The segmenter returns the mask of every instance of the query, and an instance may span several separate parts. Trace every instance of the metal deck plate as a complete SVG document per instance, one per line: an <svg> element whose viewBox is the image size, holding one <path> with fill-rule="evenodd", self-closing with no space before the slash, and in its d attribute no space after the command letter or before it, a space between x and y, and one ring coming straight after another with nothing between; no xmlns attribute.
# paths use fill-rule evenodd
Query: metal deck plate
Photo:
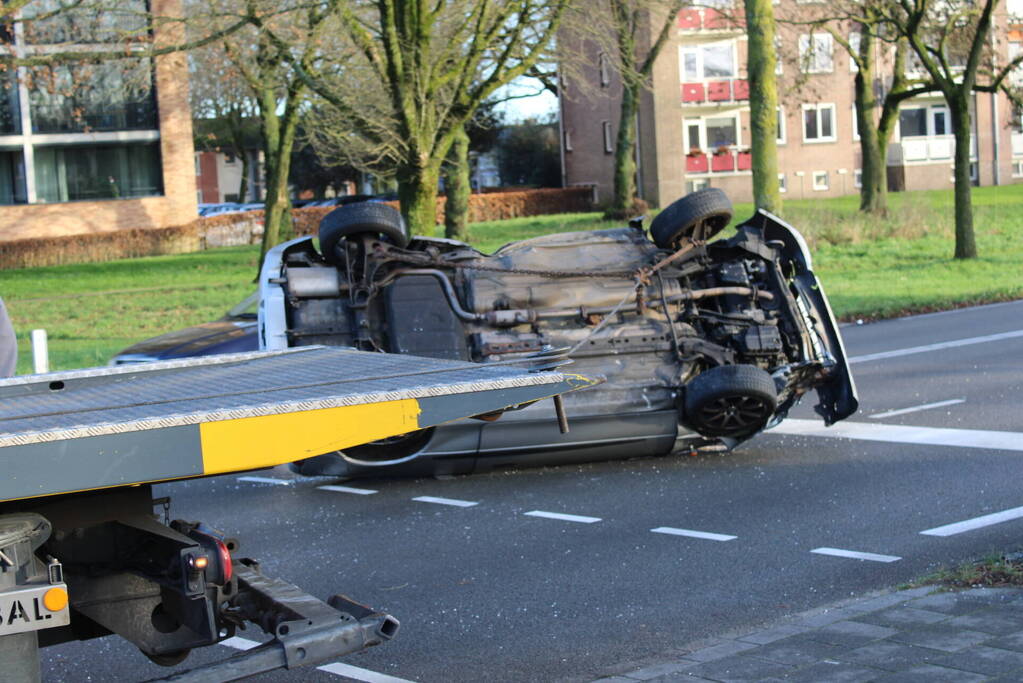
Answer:
<svg viewBox="0 0 1023 683"><path fill-rule="evenodd" d="M328 452L592 385L593 380L560 372L532 372L522 367L486 365L322 347L306 347L287 351L224 355L197 359L95 369L0 380L0 465L5 475L0 482L0 500L4 500L267 467Z"/></svg>

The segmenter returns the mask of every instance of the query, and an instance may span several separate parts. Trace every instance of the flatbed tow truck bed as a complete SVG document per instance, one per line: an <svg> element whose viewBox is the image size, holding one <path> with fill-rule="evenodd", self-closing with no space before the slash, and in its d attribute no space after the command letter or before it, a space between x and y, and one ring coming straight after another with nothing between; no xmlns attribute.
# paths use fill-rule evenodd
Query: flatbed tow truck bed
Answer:
<svg viewBox="0 0 1023 683"><path fill-rule="evenodd" d="M397 632L398 621L337 594L324 603L281 581L264 576L255 561L232 557L238 543L203 523L169 519L169 500L152 498L152 483L267 468L471 416L489 414L592 385L594 380L558 371L558 357L540 356L513 364L486 365L321 347L304 347L282 352L262 352L0 379L0 669L5 682L39 680L38 646L117 633L134 644L155 663L174 666L193 649L231 637L247 621L274 637L262 647L174 676L172 680L233 680L277 668L314 665L387 640Z"/></svg>

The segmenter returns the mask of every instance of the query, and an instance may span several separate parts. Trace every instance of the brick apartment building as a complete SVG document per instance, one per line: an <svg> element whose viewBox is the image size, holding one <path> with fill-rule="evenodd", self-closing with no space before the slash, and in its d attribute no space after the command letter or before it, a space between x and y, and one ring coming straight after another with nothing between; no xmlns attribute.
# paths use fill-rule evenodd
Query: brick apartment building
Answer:
<svg viewBox="0 0 1023 683"><path fill-rule="evenodd" d="M19 68L15 74L0 75L0 241L178 225L190 222L196 215L195 169L185 55L174 53L154 59L132 57L96 65L62 65L50 68ZM13 35L0 34L0 41L20 55L45 54L53 45L99 49L119 31L136 29L147 0L126 0L117 6L125 11L100 18L67 13L43 21L18 23ZM168 15L180 10L180 0L151 0L153 14ZM153 38L156 43L176 37L157 32Z"/></svg>
<svg viewBox="0 0 1023 683"><path fill-rule="evenodd" d="M691 191L712 186L725 190L736 201L752 200L749 107L749 87L745 72L747 36L726 16L742 9L725 0L704 0L700 7L684 8L677 18L675 30L655 66L650 90L641 96L636 150L638 194L653 204L663 206ZM855 64L829 34L783 24L779 28L779 122L778 133L779 179L785 196L796 198L826 197L857 193L860 185L860 154L853 100ZM614 143L617 135L621 88L605 57L595 47L591 66L584 74L585 86L568 82L562 90L563 173L566 185L595 184L600 202L611 198ZM949 111L939 93L904 102L888 154L889 187L893 190L951 189L954 145ZM1023 182L1023 137L1011 127L1012 108L1006 96L978 93L974 97L973 177L979 186ZM1009 26L1008 16L1023 14L1023 0L1016 0L996 17L997 48L1015 56L1023 45L1023 34ZM793 16L808 0L780 0L777 13ZM879 74L890 64L892 49L883 43L878 46ZM658 29L648 26L648 43Z"/></svg>

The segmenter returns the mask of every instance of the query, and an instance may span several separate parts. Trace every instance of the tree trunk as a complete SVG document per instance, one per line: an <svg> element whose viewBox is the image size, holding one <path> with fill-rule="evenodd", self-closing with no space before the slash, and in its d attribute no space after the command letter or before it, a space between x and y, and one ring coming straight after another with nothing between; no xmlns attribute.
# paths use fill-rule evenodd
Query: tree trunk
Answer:
<svg viewBox="0 0 1023 683"><path fill-rule="evenodd" d="M748 55L747 68L750 85L750 115L754 206L779 214L782 206L778 176L777 147L777 129L778 101L775 71L776 67L775 24L772 0L745 0L745 9L748 38Z"/></svg>
<svg viewBox="0 0 1023 683"><path fill-rule="evenodd" d="M956 93L954 97L945 96L949 104L955 139L954 173L955 221L955 251L954 255L956 259L968 259L977 257L977 251L974 232L972 208L972 182L970 178L970 151L972 132L969 104L970 91Z"/></svg>
<svg viewBox="0 0 1023 683"><path fill-rule="evenodd" d="M398 185L398 192L402 213L411 235L433 235L437 222L436 218L437 186L439 175L438 164L431 161L424 166L400 166L397 173Z"/></svg>
<svg viewBox="0 0 1023 683"><path fill-rule="evenodd" d="M292 151L297 130L298 116L297 108L288 104L282 116L278 116L277 111L263 111L265 152L266 158L266 195L264 213L264 231L260 256L260 265L268 250L281 242L292 238L294 233L291 215L291 207L288 186ZM276 97L271 97L267 100L276 108Z"/></svg>
<svg viewBox="0 0 1023 683"><path fill-rule="evenodd" d="M626 81L623 85L623 90L620 108L619 128L615 147L613 192L611 205L607 213L609 217L620 219L627 218L636 194L635 176L636 172L635 150L636 130L636 117L640 87L640 83Z"/></svg>
<svg viewBox="0 0 1023 683"><path fill-rule="evenodd" d="M445 237L464 241L468 239L468 223L471 186L469 160L469 137L463 125L456 132L445 168L445 181L446 195L444 219L445 223Z"/></svg>
<svg viewBox="0 0 1023 683"><path fill-rule="evenodd" d="M873 44L874 38L869 29L861 31L861 40L859 52L859 68L854 80L854 91L855 113L860 137L861 167L860 211L877 215L887 214L887 164L886 155L890 129L882 134L875 120L876 99L873 90L876 64L874 58Z"/></svg>
<svg viewBox="0 0 1023 683"><path fill-rule="evenodd" d="M243 203L247 202L248 193L249 179L251 171L251 162L246 150L242 147L238 152L242 165L242 171L241 178L239 182L239 189L238 193L239 201Z"/></svg>

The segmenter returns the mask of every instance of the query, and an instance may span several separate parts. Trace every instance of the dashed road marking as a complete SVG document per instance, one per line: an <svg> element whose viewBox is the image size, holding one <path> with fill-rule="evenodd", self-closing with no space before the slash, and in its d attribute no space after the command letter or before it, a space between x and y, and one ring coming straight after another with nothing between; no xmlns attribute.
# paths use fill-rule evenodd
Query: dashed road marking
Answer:
<svg viewBox="0 0 1023 683"><path fill-rule="evenodd" d="M339 662L335 662L317 667L318 670L367 683L414 683L411 681L361 668ZM218 643L237 650L250 650L262 644L256 641L240 637L234 636Z"/></svg>
<svg viewBox="0 0 1023 683"><path fill-rule="evenodd" d="M346 677L367 683L413 683L405 679L375 672L339 662L329 664L317 667L318 670Z"/></svg>
<svg viewBox="0 0 1023 683"><path fill-rule="evenodd" d="M986 515L926 530L919 532L923 535L946 537L1008 521L1023 518L1023 506Z"/></svg>
<svg viewBox="0 0 1023 683"><path fill-rule="evenodd" d="M848 358L850 364L910 355L976 344L1003 340L1007 339L1023 337L1023 330L1017 330L1008 332L961 339L888 351L862 355Z"/></svg>
<svg viewBox="0 0 1023 683"><path fill-rule="evenodd" d="M938 428L862 423L844 421L828 427L815 420L788 419L771 429L770 433L840 438L897 443L1003 450L1023 452L1023 433L1002 431Z"/></svg>
<svg viewBox="0 0 1023 683"><path fill-rule="evenodd" d="M478 505L478 502L454 499L440 497L424 496L412 498L413 501L437 504L460 507L470 507Z"/></svg>
<svg viewBox="0 0 1023 683"><path fill-rule="evenodd" d="M920 405L901 409L888 411L868 416L873 419L878 419L897 416L926 410L936 408L964 403L966 399L952 399L948 400Z"/></svg>
<svg viewBox="0 0 1023 683"><path fill-rule="evenodd" d="M888 563L899 561L902 557L839 549L826 547L822 547L809 551L812 553L854 559L879 562Z"/></svg>
<svg viewBox="0 0 1023 683"><path fill-rule="evenodd" d="M652 528L650 532L670 535L690 537L700 539L716 541L722 541L720 542L735 540L737 536L698 531L668 527Z"/></svg>
<svg viewBox="0 0 1023 683"><path fill-rule="evenodd" d="M375 490L357 488L338 485L322 485L317 487L318 489L335 492L348 493L358 495L370 495L378 492Z"/></svg>
<svg viewBox="0 0 1023 683"><path fill-rule="evenodd" d="M522 513L526 516L538 517L557 520L581 523L593 523L600 522L601 518L585 516L535 510L530 512Z"/></svg>
<svg viewBox="0 0 1023 683"><path fill-rule="evenodd" d="M290 485L295 481L268 477L252 476L241 476L237 478L238 481L267 484L280 485Z"/></svg>

